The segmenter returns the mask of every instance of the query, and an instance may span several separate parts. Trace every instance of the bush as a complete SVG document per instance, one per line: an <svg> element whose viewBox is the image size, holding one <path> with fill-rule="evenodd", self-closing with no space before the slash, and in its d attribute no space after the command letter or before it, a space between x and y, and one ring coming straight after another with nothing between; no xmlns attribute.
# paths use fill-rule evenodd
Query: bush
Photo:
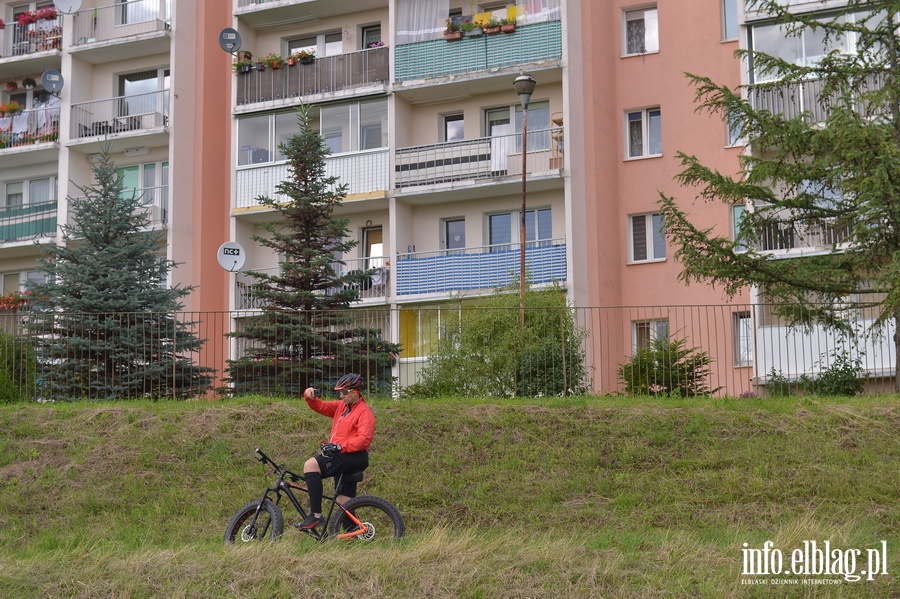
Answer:
<svg viewBox="0 0 900 599"><path fill-rule="evenodd" d="M852 360L846 353L835 350L830 354L832 359L827 367L820 370L819 376L811 377L805 375L800 378L801 387L808 393L823 396L855 396L862 392L865 376L862 370L862 363L859 357ZM826 356L824 354L818 364L825 360Z"/></svg>
<svg viewBox="0 0 900 599"><path fill-rule="evenodd" d="M20 403L32 398L35 383L36 371L35 351L28 338L0 332L0 403Z"/></svg>
<svg viewBox="0 0 900 599"><path fill-rule="evenodd" d="M646 348L639 349L632 359L618 368L618 375L625 384L625 392L633 394L691 397L711 394L719 389L710 389L707 381L710 374L709 365L713 362L708 353L694 349L685 348L685 340L656 339Z"/></svg>
<svg viewBox="0 0 900 599"><path fill-rule="evenodd" d="M794 395L793 385L785 375L780 371L776 371L773 366L768 374L766 388L768 397L789 397Z"/></svg>

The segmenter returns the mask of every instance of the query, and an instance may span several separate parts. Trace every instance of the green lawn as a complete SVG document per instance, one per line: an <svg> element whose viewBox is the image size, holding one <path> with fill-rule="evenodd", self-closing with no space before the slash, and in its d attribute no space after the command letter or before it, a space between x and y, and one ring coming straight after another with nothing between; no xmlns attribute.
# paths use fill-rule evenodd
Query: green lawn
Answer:
<svg viewBox="0 0 900 599"><path fill-rule="evenodd" d="M290 528L279 542L255 547L226 547L220 542L229 518L271 480L252 453L256 446L296 470L328 435L329 421L309 410L302 401L252 398L222 402L106 403L0 406L0 597L651 597L896 597L900 546L900 397L869 396L849 399L689 399L681 400L588 398L482 402L463 400L416 402L373 400L379 427L362 491L384 497L400 507L409 535L399 543L371 546L343 542L316 543ZM810 541L839 552L836 568L849 569L853 548L861 551L854 573L867 568L867 557L887 555L887 573L852 582L839 575L741 575L748 549L757 557L769 539L787 569Z"/></svg>

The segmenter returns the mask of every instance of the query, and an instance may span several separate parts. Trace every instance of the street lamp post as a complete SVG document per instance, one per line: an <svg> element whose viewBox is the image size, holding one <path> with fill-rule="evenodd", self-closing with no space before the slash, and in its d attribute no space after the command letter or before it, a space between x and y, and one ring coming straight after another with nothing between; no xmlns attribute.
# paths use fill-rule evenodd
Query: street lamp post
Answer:
<svg viewBox="0 0 900 599"><path fill-rule="evenodd" d="M524 329L524 323L525 311L524 307L526 264L526 194L527 168L527 111L531 96L536 86L536 80L527 73L523 73L514 80L514 87L523 109L522 134L522 201L520 217L520 279L519 283L520 319L520 329Z"/></svg>

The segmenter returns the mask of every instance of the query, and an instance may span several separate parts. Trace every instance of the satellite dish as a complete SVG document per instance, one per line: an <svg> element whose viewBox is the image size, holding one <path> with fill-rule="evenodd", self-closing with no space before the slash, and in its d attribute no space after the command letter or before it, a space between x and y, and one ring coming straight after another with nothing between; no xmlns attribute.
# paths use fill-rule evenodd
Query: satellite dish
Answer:
<svg viewBox="0 0 900 599"><path fill-rule="evenodd" d="M232 53L237 52L241 46L241 37L238 31L232 28L224 28L219 35L219 44L221 48L227 52Z"/></svg>
<svg viewBox="0 0 900 599"><path fill-rule="evenodd" d="M54 69L48 69L41 74L41 86L47 91L57 96L64 86L64 80L60 72Z"/></svg>
<svg viewBox="0 0 900 599"><path fill-rule="evenodd" d="M59 11L66 14L70 14L74 13L79 10L82 3L81 0L54 0L53 4Z"/></svg>
<svg viewBox="0 0 900 599"><path fill-rule="evenodd" d="M244 266L245 260L245 252L242 246L235 242L226 242L221 245L217 253L217 259L222 268L230 272L234 272L238 271Z"/></svg>

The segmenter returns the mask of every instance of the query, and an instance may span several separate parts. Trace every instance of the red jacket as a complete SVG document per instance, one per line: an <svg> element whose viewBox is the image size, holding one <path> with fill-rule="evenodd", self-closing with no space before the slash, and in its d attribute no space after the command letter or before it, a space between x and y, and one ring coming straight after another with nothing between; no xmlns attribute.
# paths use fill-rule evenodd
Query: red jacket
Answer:
<svg viewBox="0 0 900 599"><path fill-rule="evenodd" d="M343 453L347 453L368 450L374 436L375 428L375 416L363 398L351 407L350 412L345 415L346 405L342 400L324 401L317 397L313 399L306 399L307 403L311 409L323 415L333 417L330 443L341 444Z"/></svg>

